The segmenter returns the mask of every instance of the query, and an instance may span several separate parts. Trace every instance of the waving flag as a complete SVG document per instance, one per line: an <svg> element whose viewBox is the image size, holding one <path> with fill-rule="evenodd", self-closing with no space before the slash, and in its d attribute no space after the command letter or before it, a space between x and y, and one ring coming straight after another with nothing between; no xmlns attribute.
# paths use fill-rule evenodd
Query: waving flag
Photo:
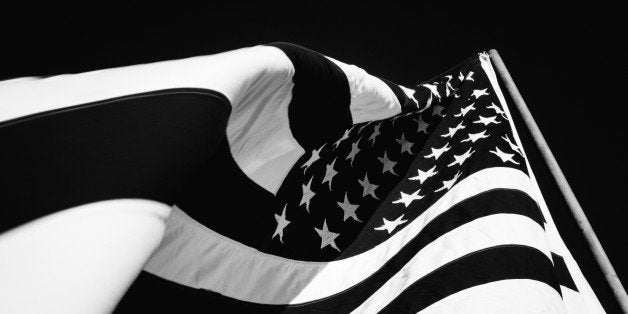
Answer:
<svg viewBox="0 0 628 314"><path fill-rule="evenodd" d="M6 125L20 128L20 117L42 112L41 125L40 144L55 149L86 135L71 128L87 123L90 139L79 142L82 148L60 153L58 163L68 168L67 160L92 161L83 171L75 171L78 161L58 178L51 172L42 177L53 192L25 201L19 195L29 190L27 181L3 182L9 205L43 209L49 212L21 211L6 212L1 231L51 212L96 199L135 197L153 199L172 206L163 239L146 264L141 275L116 309L122 312L139 305L146 311L170 308L180 311L252 313L376 313L509 313L518 312L595 313L604 311L558 232L538 186L487 53L479 53L441 75L408 88L374 76L360 68L292 44L274 43L214 55L41 79L27 78L4 83L0 94L12 99L11 107L2 112ZM53 145L41 139L60 130L68 131ZM72 123L49 123L54 117L73 118ZM3 154L4 163L19 162L13 154ZM29 142L20 142L25 152L30 152ZM160 134L147 132L159 125ZM13 138L7 130L4 140Z"/></svg>
<svg viewBox="0 0 628 314"><path fill-rule="evenodd" d="M196 187L207 194L195 202L175 204L162 244L144 268L149 274L139 278L155 286L169 286L171 300L182 299L200 306L250 312L294 312L487 313L522 312L595 313L604 311L557 232L539 190L487 54L482 52L439 76L409 88L381 80L329 57L316 60L339 66L349 84L336 83L351 92L343 99L305 74L312 65L304 65L307 53L288 45L279 45L295 65L293 95L290 106L290 129L307 129L308 138L295 135L305 150L285 173L274 171L255 182L275 182L272 200L265 202L248 187L219 179ZM194 206L201 206L209 217L200 224L185 213ZM229 199L215 204L206 203L224 195ZM381 83L370 90L365 78ZM354 79L359 71L362 81ZM228 175L231 168L219 173Z"/></svg>

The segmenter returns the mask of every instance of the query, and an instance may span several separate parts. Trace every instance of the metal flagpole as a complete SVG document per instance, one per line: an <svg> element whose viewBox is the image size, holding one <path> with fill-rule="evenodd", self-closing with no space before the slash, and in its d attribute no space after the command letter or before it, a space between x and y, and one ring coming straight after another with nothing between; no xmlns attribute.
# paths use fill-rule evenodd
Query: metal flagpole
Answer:
<svg viewBox="0 0 628 314"><path fill-rule="evenodd" d="M513 100L516 107L521 115L535 142L550 170L558 186L564 197L571 212L584 235L591 250L595 258L606 278L620 306L626 314L628 311L628 296L610 262L582 209L575 196L558 164L533 118L507 69L500 56L496 50L492 49L489 52L492 62L504 83L506 88Z"/></svg>

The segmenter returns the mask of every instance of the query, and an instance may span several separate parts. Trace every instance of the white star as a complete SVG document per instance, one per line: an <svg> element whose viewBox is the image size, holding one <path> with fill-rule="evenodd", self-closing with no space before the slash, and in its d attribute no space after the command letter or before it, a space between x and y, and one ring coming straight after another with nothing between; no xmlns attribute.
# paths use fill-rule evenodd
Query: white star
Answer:
<svg viewBox="0 0 628 314"><path fill-rule="evenodd" d="M359 206L360 205L355 205L350 203L347 196L347 193L345 192L344 200L341 204L341 202L337 202L337 203L343 211L344 216L343 217L343 221L345 221L350 217L352 218L356 221L361 222L361 220L357 218L356 211Z"/></svg>
<svg viewBox="0 0 628 314"><path fill-rule="evenodd" d="M465 76L460 72L459 71L459 75L458 77L459 81L463 81L465 78Z"/></svg>
<svg viewBox="0 0 628 314"><path fill-rule="evenodd" d="M378 157L378 159L382 164L383 168L382 170L382 174L389 172L392 174L397 175L393 169L396 164L397 163L392 161L388 158L386 150L383 157Z"/></svg>
<svg viewBox="0 0 628 314"><path fill-rule="evenodd" d="M280 215L275 214L275 219L277 223L277 226L275 231L271 239L273 239L278 235L279 235L279 239L282 244L283 242L283 234L284 228L291 222L286 219L286 209L287 205L285 205L283 209L282 214Z"/></svg>
<svg viewBox="0 0 628 314"><path fill-rule="evenodd" d="M376 196L375 191L378 186L369 182L367 175L366 173L365 176L364 180L362 180L358 179L359 183L363 188L363 195L361 196L371 195L371 196L376 199L380 199Z"/></svg>
<svg viewBox="0 0 628 314"><path fill-rule="evenodd" d="M523 154L519 146L518 146L509 139L508 135L506 135L502 137L509 145L512 150L516 152L521 156L523 157Z"/></svg>
<svg viewBox="0 0 628 314"><path fill-rule="evenodd" d="M437 115L442 117L445 115L442 112L442 110L445 108L440 105L436 105L433 109L432 116Z"/></svg>
<svg viewBox="0 0 628 314"><path fill-rule="evenodd" d="M340 250L337 246L335 242L335 240L339 235L339 233L330 232L326 224L326 220L324 220L324 225L323 223L322 229L314 228L317 233L321 238L321 245L320 249L322 249L328 245L340 252Z"/></svg>
<svg viewBox="0 0 628 314"><path fill-rule="evenodd" d="M326 172L323 180L322 183L323 184L326 182L328 182L329 189L331 192L331 187L333 178L338 172L333 168L335 164L336 158L335 158L331 164L326 165Z"/></svg>
<svg viewBox="0 0 628 314"><path fill-rule="evenodd" d="M419 180L421 185L422 184L428 179L428 178L433 176L438 173L438 171L434 171L436 168L436 166L433 166L432 168L425 172L418 169L418 175L414 177L410 177L409 180Z"/></svg>
<svg viewBox="0 0 628 314"><path fill-rule="evenodd" d="M470 71L467 75L465 79L470 81L474 81L473 77L472 77L474 73L473 71Z"/></svg>
<svg viewBox="0 0 628 314"><path fill-rule="evenodd" d="M374 130L370 137L369 136L369 141L373 140L372 145L374 145L376 138L379 134L381 134L379 130L380 124L378 123L374 128Z"/></svg>
<svg viewBox="0 0 628 314"><path fill-rule="evenodd" d="M487 93L487 88L486 88L482 90L474 89L471 96L476 98L477 99L482 96L487 95L489 95L488 91Z"/></svg>
<svg viewBox="0 0 628 314"><path fill-rule="evenodd" d="M451 147L450 148L449 143L447 143L442 147L437 149L433 148L431 148L431 152L432 151L430 154L424 156L425 158L429 158L434 157L436 161L443 153L448 151Z"/></svg>
<svg viewBox="0 0 628 314"><path fill-rule="evenodd" d="M453 137L459 129L460 130L464 129L465 127L463 124L463 122L460 122L456 127L452 128L448 128L449 130L450 131L446 134L440 136L442 137L448 137L453 138Z"/></svg>
<svg viewBox="0 0 628 314"><path fill-rule="evenodd" d="M403 192L400 192L401 198L392 202L394 204L403 203L406 208L415 200L419 200L423 198L423 195L419 195L420 189L418 189L418 190L411 194L407 194Z"/></svg>
<svg viewBox="0 0 628 314"><path fill-rule="evenodd" d="M496 121L497 116L485 117L484 117L480 115L479 118L479 120L473 121L473 123L480 124L482 124L486 126L492 123L496 124L500 124L501 122Z"/></svg>
<svg viewBox="0 0 628 314"><path fill-rule="evenodd" d="M418 120L416 119L412 119L418 123L418 126L417 133L422 132L426 134L428 134L427 128L429 127L429 124L423 120L422 115L420 115Z"/></svg>
<svg viewBox="0 0 628 314"><path fill-rule="evenodd" d="M459 170L451 180L447 180L443 181L443 186L435 191L436 192L438 192L442 190L449 190L455 183L459 177L460 177L461 173Z"/></svg>
<svg viewBox="0 0 628 314"><path fill-rule="evenodd" d="M411 155L412 155L412 153L411 149L413 145L413 143L406 140L404 134L403 132L400 139L396 139L396 142L400 144L401 146L401 153L399 154L404 154L402 153L406 152Z"/></svg>
<svg viewBox="0 0 628 314"><path fill-rule="evenodd" d="M448 78L447 79L446 86L446 97L449 97L451 93L451 91L455 91L451 84L451 81L453 77L452 75L448 75L444 77Z"/></svg>
<svg viewBox="0 0 628 314"><path fill-rule="evenodd" d="M352 147L351 151L345 160L349 160L350 158L351 162L350 165L352 166L354 160L357 154L360 150L358 147L358 144L361 139L360 137L356 142L352 144Z"/></svg>
<svg viewBox="0 0 628 314"><path fill-rule="evenodd" d="M302 185L302 198L300 202L299 206L306 204L306 209L309 214L309 207L310 201L315 194L311 189L311 185L313 178L313 176L308 183L307 185Z"/></svg>
<svg viewBox="0 0 628 314"><path fill-rule="evenodd" d="M491 105L486 108L488 108L493 110L497 113L495 114L499 114L505 119L507 119L506 116L505 112L498 106L491 102Z"/></svg>
<svg viewBox="0 0 628 314"><path fill-rule="evenodd" d="M383 225L378 227L376 227L373 229L382 231L385 230L389 233L388 234L392 233L398 226L408 221L402 219L404 215L403 213L401 216L396 219L392 221L390 221L385 218L383 218Z"/></svg>
<svg viewBox="0 0 628 314"><path fill-rule="evenodd" d="M470 111L472 111L476 109L474 106L474 103L471 103L469 106L461 108L461 112L457 114L453 115L456 117L463 117Z"/></svg>
<svg viewBox="0 0 628 314"><path fill-rule="evenodd" d="M338 147L341 143L344 140L348 138L349 134L353 128L353 127L344 132L343 136L337 141L333 144L334 148L334 149Z"/></svg>
<svg viewBox="0 0 628 314"><path fill-rule="evenodd" d="M466 152L460 155L454 155L454 157L455 161L447 165L450 167L457 164L461 166L467 158L468 158L476 151L472 151L472 150L470 147Z"/></svg>
<svg viewBox="0 0 628 314"><path fill-rule="evenodd" d="M316 149L312 151L312 154L309 160L300 167L303 168L305 167L304 172L305 173L310 166L321 157L319 155L320 152L326 144L325 142L317 151Z"/></svg>
<svg viewBox="0 0 628 314"><path fill-rule="evenodd" d="M514 154L510 154L503 152L496 146L495 149L495 151L488 151L499 157L504 163L508 161L509 161L515 164L519 165L520 163L513 160Z"/></svg>
<svg viewBox="0 0 628 314"><path fill-rule="evenodd" d="M485 130L482 131L477 133L468 133L468 138L461 141L462 142L472 141L474 143L478 140L480 139L490 137L484 133L487 131Z"/></svg>

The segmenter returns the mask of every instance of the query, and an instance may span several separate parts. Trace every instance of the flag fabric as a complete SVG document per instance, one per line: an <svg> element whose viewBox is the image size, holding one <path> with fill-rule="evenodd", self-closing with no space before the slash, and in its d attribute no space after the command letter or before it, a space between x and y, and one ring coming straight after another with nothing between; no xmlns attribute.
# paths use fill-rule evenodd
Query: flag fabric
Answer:
<svg viewBox="0 0 628 314"><path fill-rule="evenodd" d="M30 153L43 145L58 153L49 158L66 168L56 174L45 161L41 164L47 175L34 181L5 166L7 173L25 179L17 182L2 181L10 207L24 210L2 211L1 232L41 216L84 203L103 199L136 197L156 200L172 207L161 242L116 310L120 312L151 311L258 313L594 313L605 312L558 231L538 185L487 53L481 52L440 75L410 87L401 86L331 57L289 43L273 43L212 55L46 78L24 78L0 83L0 118L7 130L33 131L25 121L47 124L46 134L62 139L51 144L41 139L35 144L13 140ZM0 156L19 165L18 155L7 153ZM31 180L51 188L30 189ZM21 193L36 193L41 197L27 200ZM87 136L71 127L80 125L90 132ZM56 117L72 123L48 123ZM13 133L1 133L8 142Z"/></svg>
<svg viewBox="0 0 628 314"><path fill-rule="evenodd" d="M443 74L409 88L387 84L399 98L399 113L393 110L359 120L353 109L352 123L336 134L324 133L333 110L315 118L309 132L325 134L292 164L286 174L274 173L277 188L271 209L239 207L240 199L250 197L235 190L226 206L207 210L239 212L223 220L214 212L212 225L198 223L186 213L185 203L175 205L162 243L144 269L152 275L195 290L194 295L211 307L226 307L232 311L264 312L449 313L496 313L513 312L599 313L603 309L557 231L537 185L487 53L480 53ZM245 217L255 211L255 226L240 227ZM299 67L296 65L295 88L299 86ZM350 89L353 83L344 64Z"/></svg>

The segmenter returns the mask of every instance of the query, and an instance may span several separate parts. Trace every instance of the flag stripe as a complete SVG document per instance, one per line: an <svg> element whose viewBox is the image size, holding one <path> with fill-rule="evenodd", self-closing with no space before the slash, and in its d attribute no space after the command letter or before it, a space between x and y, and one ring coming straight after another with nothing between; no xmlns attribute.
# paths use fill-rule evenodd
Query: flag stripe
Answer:
<svg viewBox="0 0 628 314"><path fill-rule="evenodd" d="M578 290L568 270L563 257L556 254L552 252L552 258L557 276L558 276L559 283L560 285L573 290L578 292Z"/></svg>
<svg viewBox="0 0 628 314"><path fill-rule="evenodd" d="M495 281L463 290L455 293L437 301L420 312L421 314L444 313L489 314L501 314L505 313L512 314L547 313L565 313L565 309L563 301L556 294L556 290L550 286L543 282L529 279L520 279L516 280L505 280Z"/></svg>
<svg viewBox="0 0 628 314"><path fill-rule="evenodd" d="M49 214L80 205L108 199L137 198L153 200L172 206L183 187L178 182L185 182L195 175L197 166L212 156L225 136L225 129L231 108L226 98L210 90L184 88L165 90L132 95L40 113L14 121L0 122L0 141L3 151L0 155L0 188L4 210L0 210L0 232Z"/></svg>
<svg viewBox="0 0 628 314"><path fill-rule="evenodd" d="M107 69L82 73L12 81L0 82L0 122L42 112L118 97L173 88L190 88L209 89L224 95L232 105L239 104L244 93L253 98L263 98L268 96L269 91L263 88L251 88L251 82L262 84L269 82L288 84L294 71L293 65L283 52L275 47L255 46L235 50L218 54Z"/></svg>
<svg viewBox="0 0 628 314"><path fill-rule="evenodd" d="M517 280L505 280L495 281L459 291L439 300L419 312L423 314L463 313L468 314L505 314L554 313L558 314L565 313L563 301L552 287L543 282L529 279L519 279Z"/></svg>
<svg viewBox="0 0 628 314"><path fill-rule="evenodd" d="M561 292L565 307L567 309L567 313L573 314L580 313L605 313L601 308L598 310L594 308L590 308L582 294L578 291L573 290L565 287L561 285Z"/></svg>
<svg viewBox="0 0 628 314"><path fill-rule="evenodd" d="M503 245L489 248L472 253L442 267L413 283L381 311L381 313L398 313L417 312L445 297L465 289L499 280L528 279L543 282L555 290L557 298L560 298L558 282L553 272L553 266L546 254L533 247L518 245Z"/></svg>

